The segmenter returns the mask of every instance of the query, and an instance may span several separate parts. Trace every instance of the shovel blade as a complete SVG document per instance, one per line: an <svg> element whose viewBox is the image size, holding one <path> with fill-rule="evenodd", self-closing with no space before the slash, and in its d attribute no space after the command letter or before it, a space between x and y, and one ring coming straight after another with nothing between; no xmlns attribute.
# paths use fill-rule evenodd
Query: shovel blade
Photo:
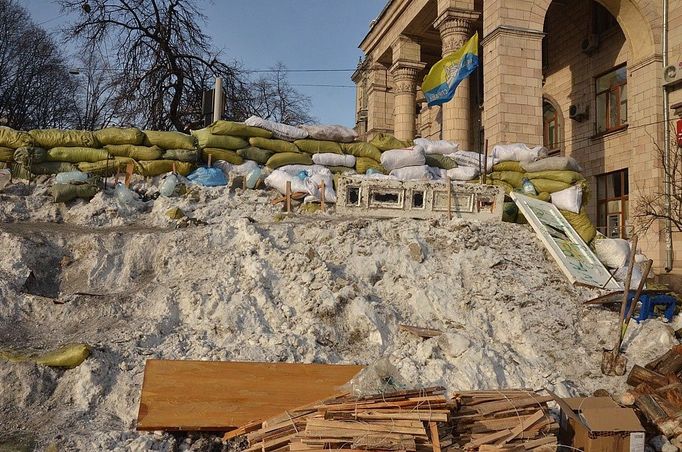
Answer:
<svg viewBox="0 0 682 452"><path fill-rule="evenodd" d="M611 376L615 376L616 361L618 357L613 351L608 350L604 350L602 355L601 370L602 374Z"/></svg>

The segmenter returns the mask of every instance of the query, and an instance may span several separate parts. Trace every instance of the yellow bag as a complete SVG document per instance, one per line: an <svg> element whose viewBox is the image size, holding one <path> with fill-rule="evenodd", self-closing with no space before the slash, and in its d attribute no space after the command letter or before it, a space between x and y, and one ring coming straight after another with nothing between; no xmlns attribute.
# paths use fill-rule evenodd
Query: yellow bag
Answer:
<svg viewBox="0 0 682 452"><path fill-rule="evenodd" d="M258 127L247 126L246 124L223 120L219 120L210 125L208 128L212 134L219 135L226 135L240 137L253 137L272 138L272 132Z"/></svg>
<svg viewBox="0 0 682 452"><path fill-rule="evenodd" d="M520 162L516 161L503 161L493 166L493 171L497 172L508 171L512 171L521 173L525 172Z"/></svg>
<svg viewBox="0 0 682 452"><path fill-rule="evenodd" d="M551 193L563 190L570 187L571 185L567 183L562 182L548 179L540 179L532 179L531 181L535 188L538 193L544 192Z"/></svg>
<svg viewBox="0 0 682 452"><path fill-rule="evenodd" d="M111 176L125 171L126 167L130 162L137 166L137 162L131 158L125 157L114 157L113 159L103 160L95 162L80 162L77 166L80 171L89 173L100 176Z"/></svg>
<svg viewBox="0 0 682 452"><path fill-rule="evenodd" d="M381 151L384 151L396 149L401 149L412 146L413 142L411 141L402 141L390 134L379 133L369 142Z"/></svg>
<svg viewBox="0 0 682 452"><path fill-rule="evenodd" d="M514 187L513 187L508 183L502 180L492 180L491 184L495 186L502 187L504 190L506 195L514 191Z"/></svg>
<svg viewBox="0 0 682 452"><path fill-rule="evenodd" d="M227 162L232 164L239 165L243 163L245 160L234 151L215 148L206 148L202 150L202 158L204 162L208 162L208 156L211 155L212 162L219 160L227 161Z"/></svg>
<svg viewBox="0 0 682 452"><path fill-rule="evenodd" d="M95 137L101 146L112 145L141 145L144 141L144 134L140 129L134 128L118 128L112 127L99 130L94 132Z"/></svg>
<svg viewBox="0 0 682 452"><path fill-rule="evenodd" d="M120 145L107 145L103 147L113 156L128 157L138 160L155 160L160 158L163 152L161 148L157 146L142 146L126 144L122 144Z"/></svg>
<svg viewBox="0 0 682 452"><path fill-rule="evenodd" d="M270 157L267 162L266 166L272 169L276 169L283 166L296 164L305 165L313 165L312 159L309 154L301 153L277 153Z"/></svg>
<svg viewBox="0 0 682 452"><path fill-rule="evenodd" d="M172 131L156 131L144 130L145 139L143 144L147 146L157 146L166 149L195 149L195 140L193 136L178 132Z"/></svg>
<svg viewBox="0 0 682 452"><path fill-rule="evenodd" d="M196 138L199 148L218 148L222 149L235 150L247 147L249 146L248 142L241 138L240 137L214 134L207 128L198 130L192 131L192 135Z"/></svg>
<svg viewBox="0 0 682 452"><path fill-rule="evenodd" d="M276 152L301 152L297 146L293 143L287 141L274 139L270 139L259 137L250 137L249 140L250 145L258 148L270 150Z"/></svg>
<svg viewBox="0 0 682 452"><path fill-rule="evenodd" d="M12 162L14 158L14 149L5 147L0 147L0 162Z"/></svg>
<svg viewBox="0 0 682 452"><path fill-rule="evenodd" d="M27 132L19 131L12 129L8 127L4 127L0 126L0 146L15 149L22 147L30 147L34 145L33 138Z"/></svg>
<svg viewBox="0 0 682 452"><path fill-rule="evenodd" d="M194 164L187 162L183 162L172 160L153 160L151 161L140 161L138 162L140 170L138 174L140 174L146 177L152 177L171 172L173 169L173 164L175 164L176 172L181 175L186 176L191 173L195 166Z"/></svg>
<svg viewBox="0 0 682 452"><path fill-rule="evenodd" d="M527 178L532 181L535 179L544 179L557 181L566 183L571 185L585 179L580 173L573 171L565 170L563 171L546 171L525 173Z"/></svg>
<svg viewBox="0 0 682 452"><path fill-rule="evenodd" d="M381 161L381 151L375 146L370 143L364 142L353 142L351 143L342 143L340 144L342 151L346 154L352 155L356 157L361 157L370 158L377 161Z"/></svg>
<svg viewBox="0 0 682 452"><path fill-rule="evenodd" d="M86 162L96 162L107 159L109 155L107 151L102 149L89 148L85 147L54 147L49 150L46 161L58 161L75 163Z"/></svg>
<svg viewBox="0 0 682 452"><path fill-rule="evenodd" d="M63 147L98 148L99 144L92 131L77 130L41 129L28 131L33 139L36 147L41 147L47 149Z"/></svg>
<svg viewBox="0 0 682 452"><path fill-rule="evenodd" d="M370 158L362 157L356 157L356 167L355 165L356 171L360 174L366 174L367 170L372 169L382 174L386 174L388 173L385 168L381 164L381 163L377 161Z"/></svg>
<svg viewBox="0 0 682 452"><path fill-rule="evenodd" d="M593 240L597 233L596 228L589 218L584 208L582 208L579 214L564 210L558 210L571 225L584 241L587 245Z"/></svg>
<svg viewBox="0 0 682 452"><path fill-rule="evenodd" d="M506 182L515 188L521 188L523 184L524 174L522 173L511 171L503 171L501 172L494 172L489 175L490 178L494 180L500 180Z"/></svg>
<svg viewBox="0 0 682 452"><path fill-rule="evenodd" d="M329 141L317 140L306 139L302 140L296 140L294 143L298 149L305 152L309 154L322 153L328 153L343 154L342 150L339 144L335 142Z"/></svg>

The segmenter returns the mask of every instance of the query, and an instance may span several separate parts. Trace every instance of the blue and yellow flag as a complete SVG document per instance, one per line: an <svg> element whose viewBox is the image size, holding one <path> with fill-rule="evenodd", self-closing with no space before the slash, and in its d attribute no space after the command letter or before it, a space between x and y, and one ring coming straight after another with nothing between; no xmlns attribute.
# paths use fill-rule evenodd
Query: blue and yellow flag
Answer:
<svg viewBox="0 0 682 452"><path fill-rule="evenodd" d="M466 79L479 66L478 53L478 33L476 33L464 46L457 51L448 55L433 65L422 84L422 90L427 101L428 106L441 105L446 102L450 101L453 97L456 89L462 80Z"/></svg>

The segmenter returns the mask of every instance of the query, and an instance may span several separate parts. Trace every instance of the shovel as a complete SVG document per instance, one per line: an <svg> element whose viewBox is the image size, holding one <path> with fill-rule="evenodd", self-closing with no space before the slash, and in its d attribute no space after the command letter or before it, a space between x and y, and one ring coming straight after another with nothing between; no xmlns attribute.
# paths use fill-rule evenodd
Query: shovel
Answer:
<svg viewBox="0 0 682 452"><path fill-rule="evenodd" d="M632 238L632 244L627 273L624 284L623 299L621 305L620 313L617 332L617 341L614 350L603 350L601 369L602 374L611 376L620 375L624 375L627 363L627 358L619 354L622 343L623 333L623 328L626 314L627 300L630 288L632 272L633 270L638 239L636 233Z"/></svg>

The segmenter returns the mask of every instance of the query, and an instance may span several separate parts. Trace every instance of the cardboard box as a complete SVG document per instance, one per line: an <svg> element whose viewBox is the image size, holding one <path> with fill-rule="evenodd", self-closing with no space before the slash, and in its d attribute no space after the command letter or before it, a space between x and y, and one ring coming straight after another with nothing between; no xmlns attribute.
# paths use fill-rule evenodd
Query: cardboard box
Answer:
<svg viewBox="0 0 682 452"><path fill-rule="evenodd" d="M595 397L562 399L554 396L561 409L560 432L559 437L561 444L569 445L585 452L643 452L645 444L645 431L634 411L630 408L622 408L609 397Z"/></svg>

